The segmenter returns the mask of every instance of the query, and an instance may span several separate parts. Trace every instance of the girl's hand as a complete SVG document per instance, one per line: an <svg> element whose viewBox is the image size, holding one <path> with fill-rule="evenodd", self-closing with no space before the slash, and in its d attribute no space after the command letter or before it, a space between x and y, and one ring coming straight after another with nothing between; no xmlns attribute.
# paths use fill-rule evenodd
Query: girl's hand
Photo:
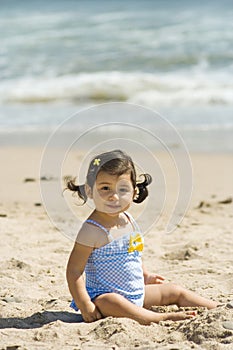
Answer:
<svg viewBox="0 0 233 350"><path fill-rule="evenodd" d="M149 274L145 276L144 277L144 281L145 285L152 284L163 284L165 279L165 278L159 275L155 274Z"/></svg>
<svg viewBox="0 0 233 350"><path fill-rule="evenodd" d="M87 323L93 322L102 318L102 316L98 309L94 303L90 301L86 304L85 305L82 309L80 309L82 316L85 322L89 322Z"/></svg>

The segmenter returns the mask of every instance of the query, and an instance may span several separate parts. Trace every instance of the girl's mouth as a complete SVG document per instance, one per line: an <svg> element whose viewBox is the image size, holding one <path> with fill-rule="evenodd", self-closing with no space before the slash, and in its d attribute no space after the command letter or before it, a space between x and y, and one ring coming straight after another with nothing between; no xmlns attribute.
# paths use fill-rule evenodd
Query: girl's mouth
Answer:
<svg viewBox="0 0 233 350"><path fill-rule="evenodd" d="M108 204L107 203L107 207L113 209L119 209L122 207L120 205Z"/></svg>

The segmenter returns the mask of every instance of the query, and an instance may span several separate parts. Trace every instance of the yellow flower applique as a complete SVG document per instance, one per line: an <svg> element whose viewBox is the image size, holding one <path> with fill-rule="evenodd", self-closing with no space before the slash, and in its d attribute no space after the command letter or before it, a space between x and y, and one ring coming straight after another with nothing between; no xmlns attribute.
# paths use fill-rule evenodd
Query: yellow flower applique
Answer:
<svg viewBox="0 0 233 350"><path fill-rule="evenodd" d="M97 158L93 161L93 165L98 166L99 166L101 160L98 158Z"/></svg>
<svg viewBox="0 0 233 350"><path fill-rule="evenodd" d="M143 251L144 246L143 239L142 235L139 233L134 234L136 235L131 235L130 238L128 252L130 253L136 250L139 251Z"/></svg>

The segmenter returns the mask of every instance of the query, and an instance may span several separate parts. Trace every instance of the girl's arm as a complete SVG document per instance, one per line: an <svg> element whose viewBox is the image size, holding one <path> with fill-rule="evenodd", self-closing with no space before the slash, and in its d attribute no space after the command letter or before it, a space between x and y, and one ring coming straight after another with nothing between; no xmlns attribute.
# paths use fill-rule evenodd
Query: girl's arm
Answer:
<svg viewBox="0 0 233 350"><path fill-rule="evenodd" d="M147 271L144 265L145 264L142 264L144 280L144 283L145 285L150 284L162 284L164 282L165 278L161 276L156 274L152 274Z"/></svg>
<svg viewBox="0 0 233 350"><path fill-rule="evenodd" d="M91 300L86 290L85 283L83 275L86 263L93 249L93 248L88 246L82 245L76 242L72 251L68 262L66 274L68 284L70 292L77 306L80 310L83 318L85 322L91 322L96 320L102 318L102 316L99 311L95 305Z"/></svg>

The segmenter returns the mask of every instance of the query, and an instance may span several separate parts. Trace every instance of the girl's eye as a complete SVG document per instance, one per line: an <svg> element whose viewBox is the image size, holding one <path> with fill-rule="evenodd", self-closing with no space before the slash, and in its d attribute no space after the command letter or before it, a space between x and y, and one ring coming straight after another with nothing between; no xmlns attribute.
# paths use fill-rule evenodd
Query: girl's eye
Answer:
<svg viewBox="0 0 233 350"><path fill-rule="evenodd" d="M110 187L106 186L101 187L101 190L104 191L109 191L110 189Z"/></svg>
<svg viewBox="0 0 233 350"><path fill-rule="evenodd" d="M129 192L129 189L127 188L120 188L119 191L119 193L123 193L121 194Z"/></svg>

